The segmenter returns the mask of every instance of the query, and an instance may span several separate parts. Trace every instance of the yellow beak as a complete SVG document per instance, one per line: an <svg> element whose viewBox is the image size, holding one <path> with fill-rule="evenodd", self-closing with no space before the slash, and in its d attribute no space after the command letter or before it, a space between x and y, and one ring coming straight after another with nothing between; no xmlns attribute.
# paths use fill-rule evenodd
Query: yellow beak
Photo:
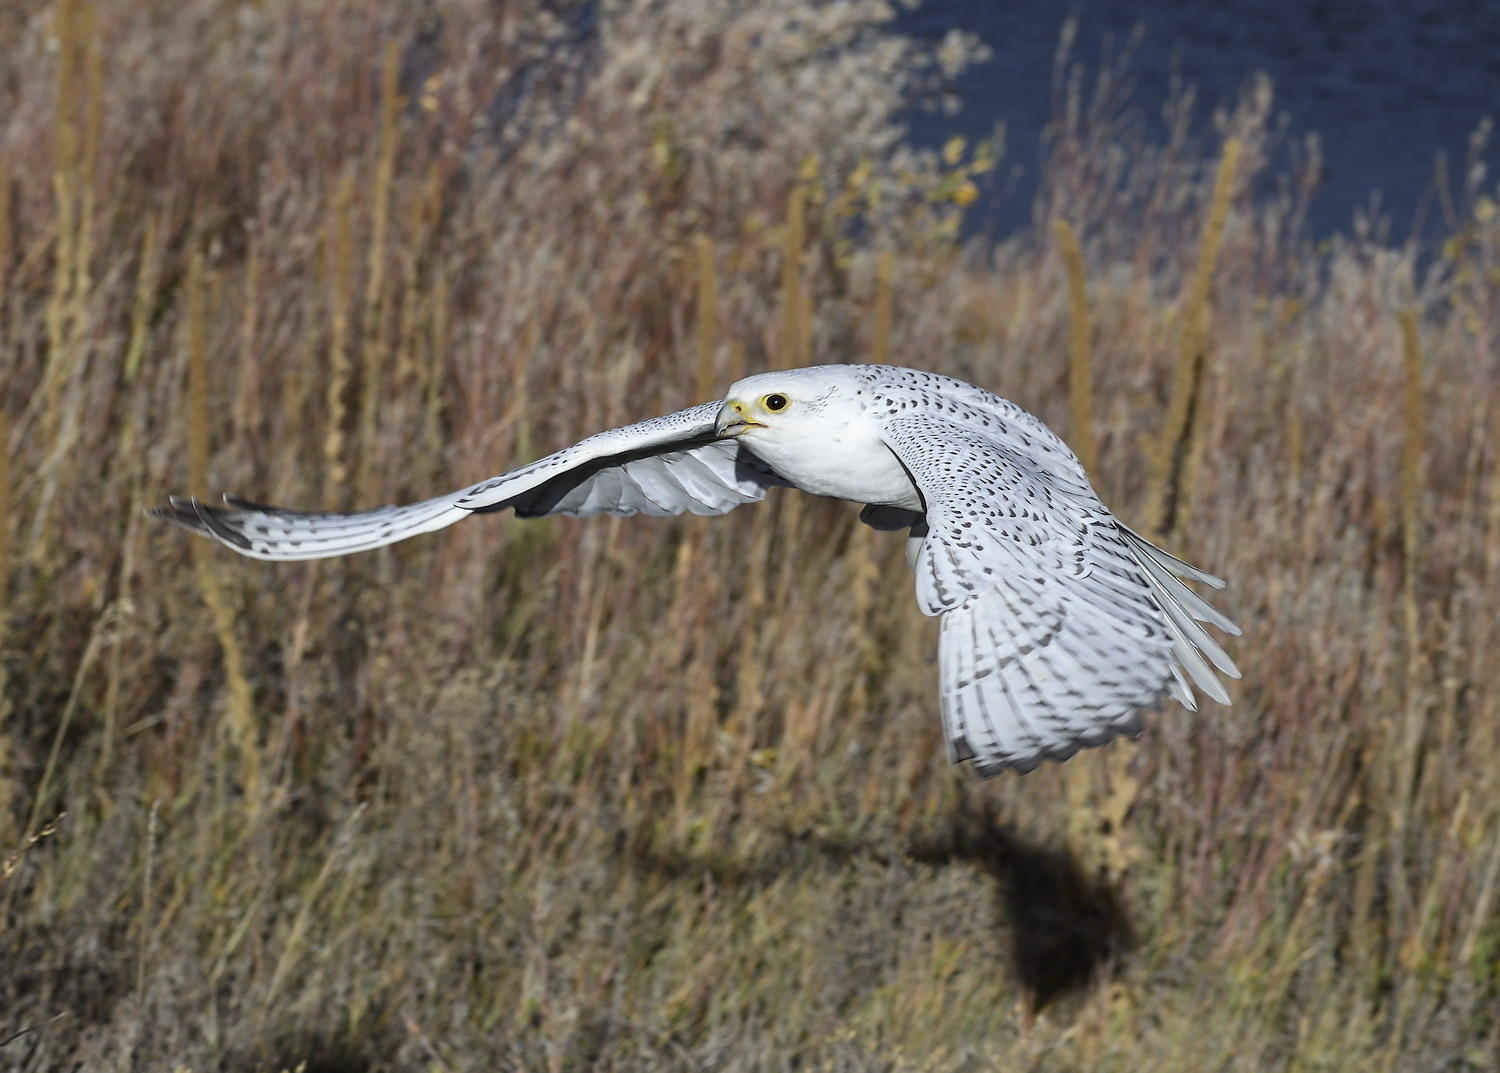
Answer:
<svg viewBox="0 0 1500 1073"><path fill-rule="evenodd" d="M717 416L716 423L716 432L719 437L733 437L741 435L750 428L767 426L752 418L748 407L740 400L729 400L724 403Z"/></svg>

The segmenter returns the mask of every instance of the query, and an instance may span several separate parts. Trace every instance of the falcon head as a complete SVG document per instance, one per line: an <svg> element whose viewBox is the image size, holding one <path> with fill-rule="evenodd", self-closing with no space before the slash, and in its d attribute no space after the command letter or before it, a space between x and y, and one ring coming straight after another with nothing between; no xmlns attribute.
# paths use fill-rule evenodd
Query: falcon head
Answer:
<svg viewBox="0 0 1500 1073"><path fill-rule="evenodd" d="M830 409L837 409L844 401L852 402L852 392L844 392L847 373L838 366L824 366L755 375L739 381L729 388L716 420L716 431L719 437L737 437L753 432L757 437L766 435L761 430L790 430L805 425L809 418L828 418Z"/></svg>

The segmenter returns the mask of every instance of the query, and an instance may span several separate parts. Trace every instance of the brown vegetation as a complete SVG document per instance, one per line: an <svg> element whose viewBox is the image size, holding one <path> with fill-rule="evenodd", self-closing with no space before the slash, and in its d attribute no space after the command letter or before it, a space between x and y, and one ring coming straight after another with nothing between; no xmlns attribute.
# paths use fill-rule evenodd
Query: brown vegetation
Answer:
<svg viewBox="0 0 1500 1073"><path fill-rule="evenodd" d="M735 0L556 5L21 1L0 11L0 1068L42 1069L1325 1069L1485 1069L1500 1044L1500 705L1487 662L1500 644L1500 218L1476 171L1455 202L1451 240L1427 268L1371 226L1314 247L1301 233L1302 175L1268 176L1270 90L1258 85L1204 137L1178 111L1163 141L1120 123L1117 75L1065 77L1035 229L985 253L960 244L960 219L993 157L958 141L930 157L900 147L896 119L932 64L884 28L884 4ZM1231 580L1227 608L1244 627L1235 707L1162 711L1144 739L987 784L946 765L936 716L933 624L915 611L900 542L859 528L847 505L785 495L722 519L478 520L362 558L278 567L245 560L143 518L166 490L341 507L414 499L479 478L603 427L692 404L746 370L874 357L954 374L1014 397L1060 428L1093 413L1099 490L1125 519L1159 526L1172 549Z"/></svg>

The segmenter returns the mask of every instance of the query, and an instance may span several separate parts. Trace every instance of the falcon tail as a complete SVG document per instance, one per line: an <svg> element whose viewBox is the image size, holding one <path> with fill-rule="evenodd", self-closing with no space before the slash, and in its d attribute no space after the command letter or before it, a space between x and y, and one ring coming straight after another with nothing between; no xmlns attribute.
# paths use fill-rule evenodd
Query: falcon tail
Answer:
<svg viewBox="0 0 1500 1073"><path fill-rule="evenodd" d="M1208 603L1179 579L1184 577L1217 589L1225 588L1224 580L1196 568L1160 549L1127 527L1118 526L1151 587L1171 631L1175 661L1171 691L1175 698L1194 711L1197 707L1191 686L1195 685L1219 703L1230 704L1229 696L1213 670L1237 680L1241 673L1226 652L1198 623L1206 622L1234 637L1242 633L1235 623Z"/></svg>

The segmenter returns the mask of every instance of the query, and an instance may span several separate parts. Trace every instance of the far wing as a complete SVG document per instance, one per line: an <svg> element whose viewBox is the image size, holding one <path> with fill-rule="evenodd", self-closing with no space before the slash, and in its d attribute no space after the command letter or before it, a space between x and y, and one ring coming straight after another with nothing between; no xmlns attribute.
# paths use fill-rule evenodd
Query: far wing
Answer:
<svg viewBox="0 0 1500 1073"><path fill-rule="evenodd" d="M209 506L194 498L170 497L168 506L150 513L222 542L243 555L266 560L300 560L330 557L376 548L450 525L472 514L514 509L519 516L613 514L720 514L764 497L769 487L788 484L762 462L741 449L737 441L715 439L714 423L720 404L712 403L597 434L550 456L478 484L422 502L352 513L309 513L261 505L225 495L225 508Z"/></svg>
<svg viewBox="0 0 1500 1073"><path fill-rule="evenodd" d="M885 442L911 474L927 504L927 537L914 559L919 603L927 614L941 616L941 706L953 760L973 759L980 775L992 775L1009 766L1027 772L1045 758L1064 760L1082 747L1103 744L1117 734L1140 733L1139 713L1170 693L1192 706L1183 670L1216 699L1229 700L1202 655L1227 675L1239 677L1233 664L1194 619L1237 630L1168 572L1185 572L1116 522L1085 483L1068 480L1034 463L1025 451L996 432L924 415L909 415L888 422Z"/></svg>

